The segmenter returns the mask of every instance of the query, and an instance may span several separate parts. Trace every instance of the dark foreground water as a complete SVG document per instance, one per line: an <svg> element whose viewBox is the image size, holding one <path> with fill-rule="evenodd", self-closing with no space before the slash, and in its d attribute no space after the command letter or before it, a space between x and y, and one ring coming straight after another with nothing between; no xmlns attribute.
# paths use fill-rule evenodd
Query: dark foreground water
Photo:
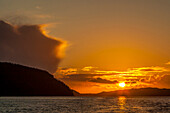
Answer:
<svg viewBox="0 0 170 113"><path fill-rule="evenodd" d="M155 113L170 113L170 97L107 97L58 97L0 97L0 113L29 113L113 113L111 112L120 113L150 113L148 112Z"/></svg>

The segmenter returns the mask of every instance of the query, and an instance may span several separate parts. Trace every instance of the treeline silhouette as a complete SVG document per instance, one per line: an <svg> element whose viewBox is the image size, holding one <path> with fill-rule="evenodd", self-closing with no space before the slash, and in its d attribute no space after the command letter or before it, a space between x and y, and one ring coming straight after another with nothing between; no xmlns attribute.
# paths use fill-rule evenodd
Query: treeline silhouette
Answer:
<svg viewBox="0 0 170 113"><path fill-rule="evenodd" d="M54 78L53 75L50 74L46 71L34 68L23 66L18 64L14 64L5 62L0 62L0 96L73 96L73 91L66 85L62 82Z"/></svg>

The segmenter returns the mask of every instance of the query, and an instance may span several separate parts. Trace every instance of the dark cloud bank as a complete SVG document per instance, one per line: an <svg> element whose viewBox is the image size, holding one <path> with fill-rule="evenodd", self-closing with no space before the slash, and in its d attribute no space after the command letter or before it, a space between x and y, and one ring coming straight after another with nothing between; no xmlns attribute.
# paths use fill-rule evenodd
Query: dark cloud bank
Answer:
<svg viewBox="0 0 170 113"><path fill-rule="evenodd" d="M98 83L111 84L115 84L119 82L116 80L112 81L100 78L101 77L94 78L94 76L102 76L102 74L72 74L70 75L64 76L63 78L59 78L63 81L72 81L76 82L74 81L81 82L91 82Z"/></svg>
<svg viewBox="0 0 170 113"><path fill-rule="evenodd" d="M0 21L0 61L3 62L7 62L18 63L20 64L34 67L47 70L51 72L54 72L60 60L60 58L56 55L60 52L59 50L63 43L62 41L53 39L47 36L42 33L41 26L37 25L30 25L14 26L3 21Z"/></svg>

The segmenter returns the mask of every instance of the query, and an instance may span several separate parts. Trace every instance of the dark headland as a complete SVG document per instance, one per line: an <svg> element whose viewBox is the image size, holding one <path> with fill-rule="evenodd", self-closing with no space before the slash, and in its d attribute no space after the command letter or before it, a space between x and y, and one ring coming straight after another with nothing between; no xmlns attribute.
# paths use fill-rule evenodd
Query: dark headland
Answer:
<svg viewBox="0 0 170 113"><path fill-rule="evenodd" d="M7 63L1 62L0 65L0 96L73 96L73 91L66 85L62 82L54 78L53 75L50 74L46 71L45 71L38 69L28 67L16 64Z"/></svg>

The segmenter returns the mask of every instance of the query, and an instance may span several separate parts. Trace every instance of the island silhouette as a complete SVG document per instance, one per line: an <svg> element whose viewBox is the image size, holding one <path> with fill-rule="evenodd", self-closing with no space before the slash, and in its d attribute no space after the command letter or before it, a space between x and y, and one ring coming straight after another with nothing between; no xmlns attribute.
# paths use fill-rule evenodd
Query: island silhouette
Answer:
<svg viewBox="0 0 170 113"><path fill-rule="evenodd" d="M24 66L16 64L1 62L0 65L0 89L1 91L0 96L73 96L73 93L71 89L66 85L62 82L54 78L53 75L50 74L46 71L34 68Z"/></svg>

